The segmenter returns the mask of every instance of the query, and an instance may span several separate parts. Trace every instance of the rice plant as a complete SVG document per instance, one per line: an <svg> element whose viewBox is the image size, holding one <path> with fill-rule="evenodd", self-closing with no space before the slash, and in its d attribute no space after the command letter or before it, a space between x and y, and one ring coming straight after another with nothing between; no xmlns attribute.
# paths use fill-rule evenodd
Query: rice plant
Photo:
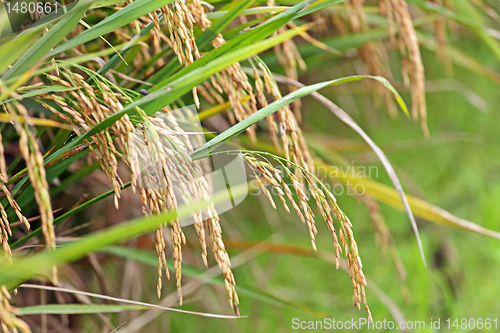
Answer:
<svg viewBox="0 0 500 333"><path fill-rule="evenodd" d="M395 168L379 146L350 115L318 90L333 86L368 92L370 109L402 123L405 117L419 122L422 137L433 137L427 121L426 74L421 50L430 48L450 76L454 63L500 82L497 72L450 45L449 39L468 33L477 36L496 60L500 57L500 47L497 40L498 6L489 2L398 0L364 1L359 0L253 1L146 0L124 1L33 2L38 9L14 25L13 2L0 2L0 102L2 107L0 144L1 228L2 258L0 262L0 323L3 332L98 330L125 332L141 331L151 319L142 320L137 311L167 310L201 317L225 318L223 325L230 327L229 319L251 316L244 304L252 298L313 313L308 307L239 286L235 266L228 253L238 239L245 241L245 233L220 204L229 202L237 213L236 197L258 188L281 217L281 206L289 217L282 220L293 228L304 224L304 238L309 237L313 251L298 248L293 252L333 259L332 267L346 269L353 289L352 301L359 311L363 306L368 322L377 319L369 307L370 272L363 268L359 222L349 216L332 189L339 180L350 186L362 185L365 191L353 195L360 206L367 206L377 246L370 251L389 252L402 286L407 273L377 201L404 210L415 239L412 244L420 255L419 265L428 269L428 257L414 217L498 239L499 233L462 219L419 198L405 194ZM347 155L332 152L327 141L316 140L308 119L318 111L303 101L314 100L360 136L377 158L392 187L373 180L344 173L332 179L320 172L322 165L334 170L345 168ZM249 176L245 183L229 189L230 199L214 185L215 159L223 157L241 160ZM221 314L204 305L203 301L215 302L217 294L201 301L201 311L190 311L193 292L199 288L196 281L224 288L231 312L224 306ZM338 69L347 65L356 72L328 77L326 81L310 83L322 69L331 66ZM90 293L94 288L78 263L85 259L96 273L100 293ZM69 322L68 315L96 314L97 322L79 327ZM156 276L156 293L147 274L131 269L133 260L145 263ZM332 248L317 245L318 230L324 229L320 216L331 234ZM119 269L130 275L122 286L111 282ZM136 314L126 326L122 317L107 317L107 313ZM143 300L133 298L132 288L148 290ZM118 303L97 304L88 297L95 297ZM112 270L101 262L114 257ZM103 286L113 284L109 296ZM203 278L210 273L222 278ZM168 294L175 287L175 300ZM160 300L146 301L154 294ZM332 317L338 310L327 309Z"/></svg>

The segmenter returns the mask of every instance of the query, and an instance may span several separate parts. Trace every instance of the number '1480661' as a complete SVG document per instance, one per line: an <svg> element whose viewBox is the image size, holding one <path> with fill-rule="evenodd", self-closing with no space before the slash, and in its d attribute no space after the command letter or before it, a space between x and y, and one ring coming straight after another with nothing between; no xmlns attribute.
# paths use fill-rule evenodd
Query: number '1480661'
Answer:
<svg viewBox="0 0 500 333"><path fill-rule="evenodd" d="M498 318L493 319L489 318L477 318L479 319L471 318L466 318L458 319L458 318L454 320L449 317L446 321L449 330L453 328L458 329L498 329Z"/></svg>

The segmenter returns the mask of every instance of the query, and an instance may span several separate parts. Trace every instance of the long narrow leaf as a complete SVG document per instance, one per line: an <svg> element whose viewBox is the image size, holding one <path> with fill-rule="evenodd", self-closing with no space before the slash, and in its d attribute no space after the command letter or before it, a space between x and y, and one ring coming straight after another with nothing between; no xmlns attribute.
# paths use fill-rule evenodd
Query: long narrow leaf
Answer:
<svg viewBox="0 0 500 333"><path fill-rule="evenodd" d="M55 55L92 40L115 30L128 24L136 19L171 3L174 0L156 0L152 1L148 0L138 0L128 5L121 10L108 17L94 26L56 48L49 55Z"/></svg>
<svg viewBox="0 0 500 333"><path fill-rule="evenodd" d="M71 11L64 15L62 19L57 23L42 37L27 50L23 55L14 65L11 69L9 69L2 79L6 80L12 77L20 75L35 65L46 56L48 52L60 42L78 23L90 6L93 0L81 0Z"/></svg>
<svg viewBox="0 0 500 333"><path fill-rule="evenodd" d="M238 135L254 124L296 100L311 94L316 91L328 86L365 79L373 79L380 82L393 93L398 103L406 114L408 115L408 110L401 97L385 78L365 75L361 75L357 76L351 76L347 77L323 82L301 88L292 93L291 93L261 109L257 112L251 115L241 122L233 126L229 129L214 138L200 147L190 155L194 160L205 156L223 143Z"/></svg>

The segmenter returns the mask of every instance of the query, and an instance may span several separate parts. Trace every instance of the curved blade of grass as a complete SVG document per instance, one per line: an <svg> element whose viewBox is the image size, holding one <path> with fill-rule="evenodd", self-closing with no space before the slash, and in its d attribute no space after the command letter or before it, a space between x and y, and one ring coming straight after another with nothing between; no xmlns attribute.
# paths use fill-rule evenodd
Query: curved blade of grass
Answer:
<svg viewBox="0 0 500 333"><path fill-rule="evenodd" d="M98 304L89 305L85 304L46 304L44 305L30 306L26 307L16 308L14 312L16 316L29 315L52 314L82 314L105 313L118 313L126 311L150 309L150 306L140 305L120 305Z"/></svg>
<svg viewBox="0 0 500 333"><path fill-rule="evenodd" d="M308 86L304 86L294 92L289 94L261 109L257 112L251 115L244 120L233 126L206 143L191 154L192 159L197 159L205 156L211 151L219 146L223 143L238 135L254 124L296 100L311 94L325 87L338 84L366 79L372 79L380 82L393 93L398 103L407 116L408 114L407 108L401 97L388 81L384 78L366 75L360 75L358 76L353 76L327 81Z"/></svg>
<svg viewBox="0 0 500 333"><path fill-rule="evenodd" d="M473 222L462 219L439 207L433 205L424 200L407 194L406 197L413 213L417 216L430 222L448 227L452 227L469 231L493 238L500 239L500 232L487 229ZM379 201L387 204L391 206L404 211L404 206L397 191L390 187L373 180L344 174L340 170L336 170L339 180L345 182L349 181L352 185L361 184L369 195ZM327 152L322 151L318 146L314 146L312 150L321 155L321 158L327 160L328 156ZM333 168L337 168L328 164L323 164Z"/></svg>
<svg viewBox="0 0 500 333"><path fill-rule="evenodd" d="M48 55L52 56L60 53L99 37L104 35L128 24L136 19L171 3L174 0L157 0L153 1L147 0L138 0L128 5L124 8L108 17L92 27L51 51Z"/></svg>
<svg viewBox="0 0 500 333"><path fill-rule="evenodd" d="M0 45L0 73L1 73L17 60L33 43L41 34L41 29L31 29L21 34L15 38L11 40Z"/></svg>
<svg viewBox="0 0 500 333"><path fill-rule="evenodd" d="M392 165L384 153L363 130L350 116L331 101L316 91L311 92L311 96L317 100L326 107L342 121L352 128L355 131L368 143L382 163L398 194L400 200L409 219L417 241L422 261L427 271L428 268L423 247L416 222L401 184ZM386 79L377 80L383 83L385 87L389 89L394 95L396 100L407 116L409 116L408 111L404 102L397 92ZM302 83L279 75L273 75L278 82L286 82L294 85L298 87L303 87L298 90L306 88Z"/></svg>
<svg viewBox="0 0 500 333"><path fill-rule="evenodd" d="M60 21L53 26L49 31L31 46L13 66L13 67L8 70L2 79L6 80L14 76L18 76L34 66L47 55L47 53L61 41L78 23L90 6L93 0L81 0L73 9L62 17Z"/></svg>
<svg viewBox="0 0 500 333"><path fill-rule="evenodd" d="M228 319L239 318L241 317L235 316L219 315L207 313L197 312L184 310L173 308L165 307L157 305L135 301L93 293L70 289L66 288L47 286L28 284L24 284L19 287L24 288L48 290L63 292L74 294L84 295L89 297L93 297L107 300L120 302L132 304L136 306L142 306L146 308L153 308L183 313L196 315L200 316L216 318L223 318ZM73 304L70 306L77 305L78 304ZM93 305L86 305L89 306L95 306Z"/></svg>
<svg viewBox="0 0 500 333"><path fill-rule="evenodd" d="M398 193L408 216L415 234L424 266L427 268L427 265L421 241L416 223L405 195L400 182L391 164L383 152L350 116L332 102L316 91L327 86L347 82L356 81L367 78L373 79L380 82L394 94L396 100L408 117L408 112L403 100L397 92L387 80L383 78L371 76L353 76L324 82L313 85L307 86L286 77L275 75L275 79L293 84L301 88L270 104L219 135L202 146L190 155L194 159L204 157L220 145L241 133L247 128L261 120L297 99L309 95L311 95L332 111L337 117L356 131L371 147L381 161Z"/></svg>
<svg viewBox="0 0 500 333"><path fill-rule="evenodd" d="M39 89L35 89L23 94L18 95L22 98L28 98L36 96L50 92L61 92L75 90L79 89L80 88L72 87L67 87L59 85L54 85L52 86L51 86ZM8 100L2 101L1 100L0 105L2 105L11 101L16 100L13 98Z"/></svg>

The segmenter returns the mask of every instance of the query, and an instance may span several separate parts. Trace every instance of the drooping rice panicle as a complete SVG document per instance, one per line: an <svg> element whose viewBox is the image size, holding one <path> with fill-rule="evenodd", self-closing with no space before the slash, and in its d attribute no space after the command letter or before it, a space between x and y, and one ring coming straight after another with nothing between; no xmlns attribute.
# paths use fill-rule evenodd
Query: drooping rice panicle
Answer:
<svg viewBox="0 0 500 333"><path fill-rule="evenodd" d="M55 235L53 223L54 218L53 215L52 207L42 154L35 136L31 131L30 126L30 117L27 109L21 104L16 101L9 104L4 105L4 110L8 112L10 119L14 126L19 136L19 146L21 154L26 163L29 177L34 190L35 197L40 213L42 225L42 230L45 240L45 246L50 250L56 249ZM57 282L57 270L55 265L52 269L52 280L55 285ZM24 117L26 123L22 124L18 116ZM20 220L28 224L26 218Z"/></svg>
<svg viewBox="0 0 500 333"><path fill-rule="evenodd" d="M366 280L362 270L362 265L357 246L352 230L353 225L337 204L335 196L317 177L305 168L295 163L290 163L288 160L266 152L238 151L232 152L228 150L228 154L238 154L254 171L258 171L261 175L256 177L263 191L268 197L274 208L274 202L261 180L262 177L276 189L285 208L289 212L284 196L285 192L302 222L308 225L309 232L313 249L316 250L315 239L317 232L314 215L310 206L311 198L315 201L317 206L331 233L335 250L336 264L338 270L340 255L343 249L351 279L354 295L354 304L359 310L363 302L370 322L372 318L367 302L364 289L366 285ZM277 169L270 163L269 159L275 160L290 180L298 198L298 204L296 203L288 186L281 175L282 171ZM333 220L334 215L339 223L339 239L337 236ZM297 170L306 182L301 184L297 178ZM291 164L295 171L294 173L287 164ZM310 197L305 193L310 192Z"/></svg>
<svg viewBox="0 0 500 333"><path fill-rule="evenodd" d="M8 180L7 170L6 165L4 153L3 139L0 133L0 188L6 197L7 197L8 201L18 217L25 225L29 230L30 226L28 220L22 215L21 210L19 206L12 196L9 190L5 184ZM3 205L0 202L0 242L2 245L5 257L10 261L12 260L12 253L8 241L10 236L12 236L12 232L10 228L10 224L8 218L8 216Z"/></svg>
<svg viewBox="0 0 500 333"><path fill-rule="evenodd" d="M72 124L75 134L80 135L123 108L122 102L132 100L109 87L111 83L96 79L97 90L93 88L80 74L65 70L61 72L65 79L47 74L47 78L56 83L68 87L79 88L66 94L59 95L54 93L47 93L40 96L42 105L58 116ZM122 151L126 151L128 135L134 128L127 114L108 128L90 137L97 147L94 147L89 140L85 142L92 153L98 160L103 170L112 183L115 193L115 205L118 206L118 201L123 183L118 173L117 149L112 136L116 137L117 143ZM60 107L60 111L42 101L45 100L52 100Z"/></svg>
<svg viewBox="0 0 500 333"><path fill-rule="evenodd" d="M132 186L139 191L143 205L143 212L148 215L157 213L164 210L174 209L179 205L173 188L179 191L185 204L189 204L209 199L209 186L204 174L200 161L192 161L188 154L194 150L186 132L178 125L177 121L167 109L163 113L150 117L130 135L129 148L129 157L132 173ZM222 240L219 219L214 207L210 205L205 209L192 213L195 228L199 238L203 262L207 265L207 251L203 221L206 220L213 253L217 263L224 273L230 304L237 311L238 299L234 287L234 277L231 272L229 259ZM173 220L170 226L170 232L173 249L174 266L178 290L179 300L182 304L181 280L182 246L186 241L178 220ZM159 272L158 295L161 291L161 268L166 268L164 257L164 243L161 229L157 229L155 239L159 260Z"/></svg>

